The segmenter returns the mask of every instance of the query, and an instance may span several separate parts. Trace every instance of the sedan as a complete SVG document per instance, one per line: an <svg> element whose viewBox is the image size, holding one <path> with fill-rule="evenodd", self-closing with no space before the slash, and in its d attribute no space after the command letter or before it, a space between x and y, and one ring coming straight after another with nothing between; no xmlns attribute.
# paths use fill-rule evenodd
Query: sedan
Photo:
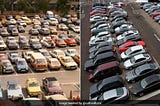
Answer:
<svg viewBox="0 0 160 106"><path fill-rule="evenodd" d="M26 87L27 91L30 96L37 96L42 94L41 88L39 82L36 78L28 78L26 82Z"/></svg>
<svg viewBox="0 0 160 106"><path fill-rule="evenodd" d="M41 49L42 47L42 46L40 42L35 40L36 41L32 41L30 45L33 49L38 50L36 49Z"/></svg>
<svg viewBox="0 0 160 106"><path fill-rule="evenodd" d="M11 81L7 81L7 93L8 99L14 100L21 99L23 98L23 96L22 89L18 81L19 80L9 80Z"/></svg>
<svg viewBox="0 0 160 106"><path fill-rule="evenodd" d="M67 45L72 46L76 46L77 44L76 40L73 38L68 38L63 41L65 41Z"/></svg>
<svg viewBox="0 0 160 106"><path fill-rule="evenodd" d="M23 58L18 58L15 63L16 63L16 66L17 72L28 72L29 68L29 67L25 59Z"/></svg>
<svg viewBox="0 0 160 106"><path fill-rule="evenodd" d="M24 27L19 25L17 28L20 33L24 33L25 32L25 28Z"/></svg>
<svg viewBox="0 0 160 106"><path fill-rule="evenodd" d="M151 75L141 80L133 85L130 90L131 90L131 93L137 96L142 96L150 92L152 92L160 88L160 74L154 74L152 75Z"/></svg>
<svg viewBox="0 0 160 106"><path fill-rule="evenodd" d="M12 49L16 50L20 47L19 46L17 42L13 41L9 41L8 43L7 41L7 45L10 50L14 50Z"/></svg>
<svg viewBox="0 0 160 106"><path fill-rule="evenodd" d="M117 43L118 47L119 46L129 41L136 41L141 40L141 36L138 34L134 35L131 35L119 40Z"/></svg>
<svg viewBox="0 0 160 106"><path fill-rule="evenodd" d="M67 69L71 69L69 70L73 69L73 70L77 69L78 65L77 64L72 58L73 57L67 56L61 56L63 57L59 57L59 60L66 70Z"/></svg>
<svg viewBox="0 0 160 106"><path fill-rule="evenodd" d="M50 30L47 28L41 28L40 30L39 28L39 33L42 35L49 35L50 34Z"/></svg>
<svg viewBox="0 0 160 106"><path fill-rule="evenodd" d="M132 68L143 64L151 61L151 57L150 56L148 53L142 53L144 54L139 54L132 57L124 62L124 68L127 69L132 69Z"/></svg>
<svg viewBox="0 0 160 106"><path fill-rule="evenodd" d="M119 48L118 48L120 53L121 53L125 51L131 47L134 46L138 45L142 45L144 47L145 46L145 42L141 41L129 41L119 46Z"/></svg>
<svg viewBox="0 0 160 106"><path fill-rule="evenodd" d="M146 77L159 72L159 65L155 63L147 63L145 64L144 64L126 73L126 78L127 82L133 82L138 81Z"/></svg>
<svg viewBox="0 0 160 106"><path fill-rule="evenodd" d="M15 71L12 64L11 64L10 60L6 59L7 60L1 60L0 63L3 67L2 73L4 74L13 73Z"/></svg>
<svg viewBox="0 0 160 106"><path fill-rule="evenodd" d="M64 50L64 51L67 57L68 56L73 56L77 54L78 54L76 50L77 49L68 49Z"/></svg>
<svg viewBox="0 0 160 106"><path fill-rule="evenodd" d="M120 75L116 75L114 76L113 76L106 78L102 80L101 80L90 87L90 93L89 94L91 99L97 96L98 95L99 95L104 92L115 88L122 87L124 86L124 82L122 78L123 77L118 76Z"/></svg>
<svg viewBox="0 0 160 106"><path fill-rule="evenodd" d="M19 52L13 52L9 53L8 57L13 64L20 56L18 53Z"/></svg>
<svg viewBox="0 0 160 106"><path fill-rule="evenodd" d="M130 58L138 54L145 53L146 52L144 48L142 47L144 46L139 45L137 46L130 47L127 51L126 49L126 51L121 53L120 55L123 60L128 59L126 58Z"/></svg>
<svg viewBox="0 0 160 106"><path fill-rule="evenodd" d="M33 28L29 30L29 34L34 35L38 35L39 33L38 29Z"/></svg>
<svg viewBox="0 0 160 106"><path fill-rule="evenodd" d="M49 58L48 61L48 66L50 70L59 70L61 68L61 64L57 58Z"/></svg>
<svg viewBox="0 0 160 106"><path fill-rule="evenodd" d="M63 50L59 49L55 49L55 50L50 51L51 56L55 58L58 58L62 56L65 56L65 54Z"/></svg>
<svg viewBox="0 0 160 106"><path fill-rule="evenodd" d="M44 85L42 85L45 90L47 93L47 95L59 94L63 94L63 92L59 82L55 77L47 77L42 79L42 84Z"/></svg>
<svg viewBox="0 0 160 106"><path fill-rule="evenodd" d="M119 87L121 88L116 88L102 93L102 94L97 96L97 97L91 99L91 100L100 101L101 101L102 104L106 104L107 102L107 104L110 103L118 101L116 100L121 100L122 101L123 100L124 101L128 99L129 97L129 92L126 87Z"/></svg>
<svg viewBox="0 0 160 106"><path fill-rule="evenodd" d="M55 40L55 42L56 46L61 47L66 47L67 45L67 44L63 39L59 38Z"/></svg>
<svg viewBox="0 0 160 106"><path fill-rule="evenodd" d="M8 29L2 28L0 31L0 35L4 37L9 36L9 34L7 30Z"/></svg>

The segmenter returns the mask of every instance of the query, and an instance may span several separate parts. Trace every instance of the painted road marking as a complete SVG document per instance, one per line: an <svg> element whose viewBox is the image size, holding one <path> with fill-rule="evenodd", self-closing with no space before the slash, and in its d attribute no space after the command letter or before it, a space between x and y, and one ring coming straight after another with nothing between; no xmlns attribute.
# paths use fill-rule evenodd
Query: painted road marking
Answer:
<svg viewBox="0 0 160 106"><path fill-rule="evenodd" d="M157 34L154 34L154 35L159 42L160 42L160 39Z"/></svg>

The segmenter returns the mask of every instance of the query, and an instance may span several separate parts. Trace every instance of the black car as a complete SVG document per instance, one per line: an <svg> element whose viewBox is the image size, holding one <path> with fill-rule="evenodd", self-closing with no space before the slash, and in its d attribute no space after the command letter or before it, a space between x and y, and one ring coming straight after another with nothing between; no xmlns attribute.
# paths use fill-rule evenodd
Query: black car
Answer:
<svg viewBox="0 0 160 106"><path fill-rule="evenodd" d="M113 61L117 60L116 59L116 55L112 52L106 52L108 53L103 53L96 56L95 58L87 60L85 63L84 70L87 71L90 69L92 69L101 64Z"/></svg>
<svg viewBox="0 0 160 106"><path fill-rule="evenodd" d="M123 77L118 76L120 75L114 75L116 76L109 77L102 80L96 83L90 87L90 93L89 94L91 98L93 98L98 95L99 95L104 92L115 88L122 87L124 86L124 82L122 78Z"/></svg>
<svg viewBox="0 0 160 106"><path fill-rule="evenodd" d="M108 46L112 46L113 49L113 47L112 43L106 41L106 42L99 43L99 44L90 48L89 51L90 53L93 52L97 51L99 48Z"/></svg>
<svg viewBox="0 0 160 106"><path fill-rule="evenodd" d="M150 92L152 92L160 88L160 74L154 74L152 75L151 75L134 84L131 88L130 91L131 89L131 93L137 96L142 96Z"/></svg>
<svg viewBox="0 0 160 106"><path fill-rule="evenodd" d="M136 41L141 40L141 38L139 34L135 34L131 35L119 40L117 43L118 47L119 46L123 44L128 41Z"/></svg>
<svg viewBox="0 0 160 106"><path fill-rule="evenodd" d="M159 65L155 63L147 63L145 64L144 64L130 71L126 74L126 78L127 82L132 82L140 80L150 75L155 74L159 72Z"/></svg>
<svg viewBox="0 0 160 106"><path fill-rule="evenodd" d="M98 54L105 53L111 51L113 51L113 47L111 46L105 46L103 47L102 47L93 52L90 53L89 56L90 59L95 58Z"/></svg>

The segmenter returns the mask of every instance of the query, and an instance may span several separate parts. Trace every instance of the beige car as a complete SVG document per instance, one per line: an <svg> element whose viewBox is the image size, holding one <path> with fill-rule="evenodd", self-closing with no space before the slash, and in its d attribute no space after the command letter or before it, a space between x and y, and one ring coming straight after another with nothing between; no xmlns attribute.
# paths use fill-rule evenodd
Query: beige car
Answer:
<svg viewBox="0 0 160 106"><path fill-rule="evenodd" d="M72 57L68 56L61 56L63 57L59 57L59 60L66 70L67 69L71 69L69 70L74 69L72 70L77 69L78 65L77 64L73 59Z"/></svg>
<svg viewBox="0 0 160 106"><path fill-rule="evenodd" d="M54 70L59 70L61 67L61 65L58 59L56 58L49 58L48 61L48 65L49 69Z"/></svg>

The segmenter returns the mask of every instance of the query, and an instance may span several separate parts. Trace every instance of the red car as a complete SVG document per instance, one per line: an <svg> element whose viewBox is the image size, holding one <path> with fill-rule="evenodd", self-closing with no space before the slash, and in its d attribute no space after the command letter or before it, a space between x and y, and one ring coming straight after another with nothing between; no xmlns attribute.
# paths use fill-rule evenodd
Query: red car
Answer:
<svg viewBox="0 0 160 106"><path fill-rule="evenodd" d="M63 39L59 38L55 40L55 42L56 46L61 47L66 47L67 45L65 41Z"/></svg>
<svg viewBox="0 0 160 106"><path fill-rule="evenodd" d="M160 12L155 12L151 14L152 19L153 19L158 15L160 15Z"/></svg>
<svg viewBox="0 0 160 106"><path fill-rule="evenodd" d="M133 46L140 45L145 46L145 42L141 41L129 41L119 46L119 52L121 53L125 51L129 48Z"/></svg>
<svg viewBox="0 0 160 106"><path fill-rule="evenodd" d="M68 38L64 40L69 46L76 46L77 44L76 40L73 38Z"/></svg>
<svg viewBox="0 0 160 106"><path fill-rule="evenodd" d="M106 11L92 11L91 13L90 11L90 16L97 14L100 14L98 13L102 14L106 14Z"/></svg>

